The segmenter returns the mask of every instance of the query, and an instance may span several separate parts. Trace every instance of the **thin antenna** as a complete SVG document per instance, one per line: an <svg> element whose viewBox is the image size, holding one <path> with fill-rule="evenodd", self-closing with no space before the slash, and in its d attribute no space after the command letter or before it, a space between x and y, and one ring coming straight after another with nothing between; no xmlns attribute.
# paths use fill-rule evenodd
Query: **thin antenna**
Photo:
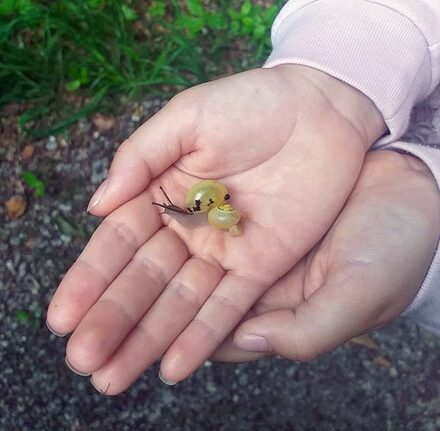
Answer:
<svg viewBox="0 0 440 431"><path fill-rule="evenodd" d="M160 188L160 189L164 195L166 199L170 205L175 206L174 204L169 197L165 191L162 187L161 185Z"/></svg>

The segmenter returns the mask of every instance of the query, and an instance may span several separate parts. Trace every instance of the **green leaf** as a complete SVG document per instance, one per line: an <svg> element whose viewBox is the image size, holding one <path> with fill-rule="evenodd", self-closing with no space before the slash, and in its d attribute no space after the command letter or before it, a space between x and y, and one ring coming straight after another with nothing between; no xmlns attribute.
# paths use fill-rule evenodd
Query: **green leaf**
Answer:
<svg viewBox="0 0 440 431"><path fill-rule="evenodd" d="M19 310L15 312L15 318L18 322L23 323L27 323L31 320L31 316L29 312L23 310Z"/></svg>
<svg viewBox="0 0 440 431"><path fill-rule="evenodd" d="M81 82L81 84L85 84L88 83L89 79L89 73L87 68L83 67L80 70L80 74L79 78Z"/></svg>
<svg viewBox="0 0 440 431"><path fill-rule="evenodd" d="M93 9L97 9L98 8L102 5L103 1L104 0L88 0L87 3L87 5Z"/></svg>
<svg viewBox="0 0 440 431"><path fill-rule="evenodd" d="M65 87L69 92L73 92L80 88L81 86L81 79L76 79L66 83Z"/></svg>
<svg viewBox="0 0 440 431"><path fill-rule="evenodd" d="M131 8L125 4L121 4L121 9L125 19L128 21L134 21L138 19L138 16L135 10Z"/></svg>
<svg viewBox="0 0 440 431"><path fill-rule="evenodd" d="M231 24L231 32L234 34L238 34L240 30L240 23L237 21L233 21Z"/></svg>
<svg viewBox="0 0 440 431"><path fill-rule="evenodd" d="M204 9L203 11L203 6L200 0L187 0L187 6L189 11L194 15L198 17L200 17L203 15Z"/></svg>
<svg viewBox="0 0 440 431"><path fill-rule="evenodd" d="M0 3L0 15L6 15L18 12L23 13L23 11L26 11L26 13L33 8L31 1L32 0L2 0Z"/></svg>
<svg viewBox="0 0 440 431"><path fill-rule="evenodd" d="M27 171L22 173L22 178L27 185L34 190L36 197L40 197L44 196L45 192L45 185L43 181L41 180L35 175L31 172Z"/></svg>
<svg viewBox="0 0 440 431"><path fill-rule="evenodd" d="M241 12L242 16L244 16L249 15L252 9L252 5L249 1L245 1L242 6L241 8Z"/></svg>
<svg viewBox="0 0 440 431"><path fill-rule="evenodd" d="M263 20L258 11L257 14L253 14L252 17L254 27L258 27L256 26L263 24Z"/></svg>
<svg viewBox="0 0 440 431"><path fill-rule="evenodd" d="M241 18L241 14L232 8L228 8L227 12L229 16L230 16L232 20L240 20Z"/></svg>
<svg viewBox="0 0 440 431"><path fill-rule="evenodd" d="M213 30L222 30L227 28L228 27L228 23L226 18L223 14L219 13L210 13L210 14L206 16L206 22L208 27Z"/></svg>
<svg viewBox="0 0 440 431"><path fill-rule="evenodd" d="M203 21L201 18L193 17L186 15L181 15L176 19L175 23L174 23L177 28L187 30L191 36L195 36L203 27Z"/></svg>
<svg viewBox="0 0 440 431"><path fill-rule="evenodd" d="M243 17L242 19L242 23L244 27L250 28L254 26L254 22L252 18L248 17Z"/></svg>
<svg viewBox="0 0 440 431"><path fill-rule="evenodd" d="M56 225L61 233L62 234L66 236L70 237L74 236L75 232L76 232L75 227L66 220L60 216L56 216L54 219Z"/></svg>
<svg viewBox="0 0 440 431"><path fill-rule="evenodd" d="M253 33L253 37L258 40L259 39L263 38L268 32L268 29L262 24L255 27Z"/></svg>
<svg viewBox="0 0 440 431"><path fill-rule="evenodd" d="M263 12L262 18L265 23L269 25L271 25L276 16L278 12L278 8L274 5L273 5L269 7Z"/></svg>
<svg viewBox="0 0 440 431"><path fill-rule="evenodd" d="M66 219L59 215L54 217L54 221L60 232L62 234L68 237L74 237L85 238L85 233L82 226L78 225L71 221Z"/></svg>
<svg viewBox="0 0 440 431"><path fill-rule="evenodd" d="M166 12L166 6L164 2L160 0L158 0L153 2L151 6L148 10L150 16L155 17L161 17L165 16Z"/></svg>
<svg viewBox="0 0 440 431"><path fill-rule="evenodd" d="M37 329L41 320L41 311L37 310L33 312L28 311L24 310L16 310L14 314L14 317L16 321L24 325L34 327L32 328Z"/></svg>

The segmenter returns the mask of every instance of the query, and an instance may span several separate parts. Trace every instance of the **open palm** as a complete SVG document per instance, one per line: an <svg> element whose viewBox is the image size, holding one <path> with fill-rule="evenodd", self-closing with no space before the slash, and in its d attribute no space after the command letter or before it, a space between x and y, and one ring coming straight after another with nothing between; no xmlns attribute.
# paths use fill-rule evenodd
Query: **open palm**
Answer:
<svg viewBox="0 0 440 431"><path fill-rule="evenodd" d="M66 275L54 296L48 309L48 324L59 333L73 332L66 349L69 364L83 374L93 373L94 385L114 395L125 389L149 366L163 354L161 369L163 375L174 382L184 379L211 355L257 300L274 282L296 264L323 236L341 209L358 176L365 152L376 137L364 132L362 120L350 117L343 103L336 106L315 82L316 72L303 67L284 66L269 70L255 70L196 87L179 95L159 113L142 126L120 147L109 173L109 179L95 195L91 213L107 216L79 258ZM186 190L202 178L218 179L227 186L232 202L244 215L242 236L235 238L208 225L195 229L189 229L166 216L161 216L151 202L163 200L158 186L163 187L177 204L181 204ZM344 84L335 81L335 88L349 99L363 97Z"/></svg>

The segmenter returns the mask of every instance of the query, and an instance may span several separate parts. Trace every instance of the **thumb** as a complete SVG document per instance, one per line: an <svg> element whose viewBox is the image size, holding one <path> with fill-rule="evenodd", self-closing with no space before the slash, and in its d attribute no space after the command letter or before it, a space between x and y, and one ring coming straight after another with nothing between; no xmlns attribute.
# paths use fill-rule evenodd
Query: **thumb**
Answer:
<svg viewBox="0 0 440 431"><path fill-rule="evenodd" d="M244 322L236 329L233 342L236 347L249 352L265 352L279 355L292 360L310 361L348 341L352 338L368 331L371 326L368 318L372 314L354 303L350 305L346 300L334 298L324 294L325 289L316 292L306 301L293 310L289 309L279 309L261 314Z"/></svg>
<svg viewBox="0 0 440 431"><path fill-rule="evenodd" d="M113 160L106 180L101 184L92 197L87 210L97 216L104 216L145 190L153 178L157 177L183 155L192 151L193 140L188 131L194 129L192 125L194 116L192 115L191 104L183 92L176 96L160 111L135 131L119 148Z"/></svg>

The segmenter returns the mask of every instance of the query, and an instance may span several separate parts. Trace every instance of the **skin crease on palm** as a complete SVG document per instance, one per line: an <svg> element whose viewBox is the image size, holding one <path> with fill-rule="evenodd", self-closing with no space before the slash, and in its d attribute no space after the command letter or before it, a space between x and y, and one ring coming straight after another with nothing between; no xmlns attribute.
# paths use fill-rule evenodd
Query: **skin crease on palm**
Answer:
<svg viewBox="0 0 440 431"><path fill-rule="evenodd" d="M94 385L110 394L121 393L153 363L162 356L161 373L169 380L182 381L208 359L267 289L293 267L324 235L340 212L358 177L367 150L385 131L383 120L370 100L353 88L321 72L302 66L289 65L268 69L257 69L195 87L178 95L161 111L139 128L118 150L109 172L109 180L99 190L104 196L89 210L92 214L106 217L78 259L65 276L50 303L47 317L48 325L57 333L72 333L65 352L70 365L82 374L92 374ZM176 204L181 205L187 189L202 178L217 179L226 185L232 197L231 203L244 213L243 234L236 239L207 225L198 229L188 229L158 212L152 201L163 201L159 186L165 189Z"/></svg>

